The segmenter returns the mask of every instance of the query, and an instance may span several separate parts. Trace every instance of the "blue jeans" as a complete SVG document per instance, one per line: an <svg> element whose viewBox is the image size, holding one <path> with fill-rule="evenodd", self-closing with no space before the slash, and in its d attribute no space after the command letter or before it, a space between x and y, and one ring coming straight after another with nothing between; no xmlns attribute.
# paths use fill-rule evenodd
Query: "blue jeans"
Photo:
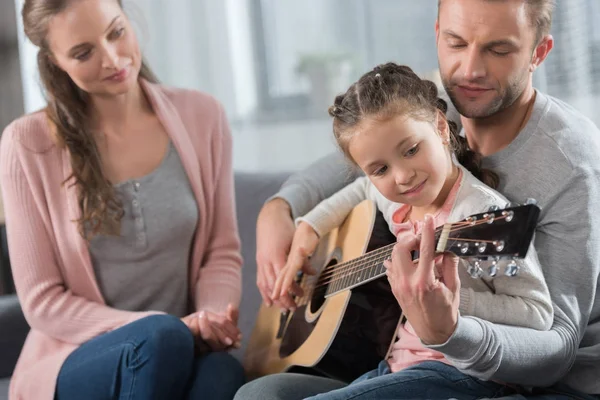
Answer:
<svg viewBox="0 0 600 400"><path fill-rule="evenodd" d="M382 361L377 369L369 372L358 378L349 385L333 379L300 374L284 373L266 376L247 383L237 392L235 400L299 400L307 398L313 400L362 399L447 399L451 398L464 399L474 399L484 397L496 397L511 395L515 391L498 383L482 381L461 373L455 368L439 362L425 362L397 373L390 373L387 362Z"/></svg>
<svg viewBox="0 0 600 400"><path fill-rule="evenodd" d="M310 400L373 399L444 399L452 398L461 399L478 399L484 397L494 398L515 393L515 389L494 382L481 380L462 373L454 367L440 362L428 361L392 374L386 361L382 361L376 369L363 375L344 388L321 394L309 398Z"/></svg>
<svg viewBox="0 0 600 400"><path fill-rule="evenodd" d="M62 366L58 376L55 396L55 400L86 399L92 400L99 399L204 399L232 399L236 391L245 381L243 369L239 362L226 352L214 352L196 358L194 354L194 339L189 329L179 318L167 315L158 315L144 318L113 331L97 337L83 344L68 357Z"/></svg>

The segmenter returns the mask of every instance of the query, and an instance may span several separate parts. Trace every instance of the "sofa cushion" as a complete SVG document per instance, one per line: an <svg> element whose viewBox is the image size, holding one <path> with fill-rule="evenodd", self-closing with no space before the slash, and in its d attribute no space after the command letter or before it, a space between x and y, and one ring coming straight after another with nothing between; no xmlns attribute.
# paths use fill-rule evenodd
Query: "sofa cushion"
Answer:
<svg viewBox="0 0 600 400"><path fill-rule="evenodd" d="M8 378L3 378L5 379L0 379L0 400L8 400L8 391L10 379Z"/></svg>
<svg viewBox="0 0 600 400"><path fill-rule="evenodd" d="M24 317L16 295L9 295L7 296L0 296L0 325L2 328L2 334L0 334L0 347L1 351L0 364L0 378L9 377L12 373L15 364L26 337L29 327Z"/></svg>
<svg viewBox="0 0 600 400"><path fill-rule="evenodd" d="M240 307L240 313L239 326L243 334L242 347L231 353L241 360L254 325L255 318L262 300L256 285L256 222L259 211L266 199L275 194L290 174L284 173L245 173L237 172L235 176L236 209L242 248L242 255L244 262L242 270L242 299Z"/></svg>

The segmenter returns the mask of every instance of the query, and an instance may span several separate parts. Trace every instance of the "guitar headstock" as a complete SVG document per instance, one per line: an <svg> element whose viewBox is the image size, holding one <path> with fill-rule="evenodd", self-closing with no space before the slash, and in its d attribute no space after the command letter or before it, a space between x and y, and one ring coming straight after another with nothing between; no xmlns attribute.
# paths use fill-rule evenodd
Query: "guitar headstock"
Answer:
<svg viewBox="0 0 600 400"><path fill-rule="evenodd" d="M493 206L488 212L472 215L457 223L445 224L439 233L437 252L448 251L460 257L470 259L469 274L474 277L480 277L484 275L495 276L498 271L498 262L502 260L511 260L505 267L504 274L511 276L518 274L518 266L513 260L525 257L533 237L539 216L540 210L533 200L528 200L527 204L519 205L510 203L507 208L501 209ZM482 267L485 264L489 265L485 273Z"/></svg>

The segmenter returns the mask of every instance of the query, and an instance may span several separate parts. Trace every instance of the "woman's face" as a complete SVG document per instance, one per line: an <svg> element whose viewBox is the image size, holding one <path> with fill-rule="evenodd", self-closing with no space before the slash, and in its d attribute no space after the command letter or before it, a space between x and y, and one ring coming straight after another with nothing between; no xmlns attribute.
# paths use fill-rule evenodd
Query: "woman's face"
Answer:
<svg viewBox="0 0 600 400"><path fill-rule="evenodd" d="M78 0L70 2L66 9L55 15L50 21L47 40L55 64L67 73L79 88L93 95L112 96L125 93L137 84L137 80L142 60L141 54L136 36L127 17L116 0Z"/></svg>

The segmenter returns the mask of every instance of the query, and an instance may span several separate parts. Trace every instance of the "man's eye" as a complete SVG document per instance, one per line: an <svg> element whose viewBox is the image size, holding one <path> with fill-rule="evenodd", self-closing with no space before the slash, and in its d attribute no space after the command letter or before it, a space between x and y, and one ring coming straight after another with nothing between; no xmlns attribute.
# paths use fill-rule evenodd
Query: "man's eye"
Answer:
<svg viewBox="0 0 600 400"><path fill-rule="evenodd" d="M506 51L490 50L492 54L496 55L497 56L505 56L509 54L509 53L510 52Z"/></svg>

